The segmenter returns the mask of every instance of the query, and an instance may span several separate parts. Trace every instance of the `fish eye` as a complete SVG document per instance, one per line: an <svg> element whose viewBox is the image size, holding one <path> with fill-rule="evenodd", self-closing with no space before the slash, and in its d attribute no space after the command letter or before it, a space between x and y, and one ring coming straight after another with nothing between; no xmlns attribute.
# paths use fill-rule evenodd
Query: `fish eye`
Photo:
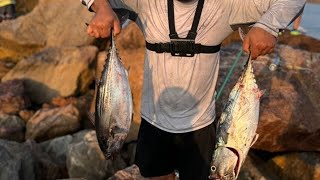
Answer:
<svg viewBox="0 0 320 180"><path fill-rule="evenodd" d="M216 171L216 167L215 166L211 166L211 171L214 172Z"/></svg>

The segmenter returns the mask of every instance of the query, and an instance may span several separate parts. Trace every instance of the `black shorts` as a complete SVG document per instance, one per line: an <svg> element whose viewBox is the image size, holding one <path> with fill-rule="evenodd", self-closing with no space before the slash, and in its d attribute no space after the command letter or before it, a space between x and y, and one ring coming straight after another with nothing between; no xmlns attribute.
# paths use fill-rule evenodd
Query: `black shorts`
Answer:
<svg viewBox="0 0 320 180"><path fill-rule="evenodd" d="M152 177L168 175L176 170L179 172L180 180L207 180L209 175L210 163L213 154L215 143L215 127L214 123L197 131L185 133L170 133L159 129L142 119L138 137L138 142L136 150L135 162L138 166L143 177Z"/></svg>

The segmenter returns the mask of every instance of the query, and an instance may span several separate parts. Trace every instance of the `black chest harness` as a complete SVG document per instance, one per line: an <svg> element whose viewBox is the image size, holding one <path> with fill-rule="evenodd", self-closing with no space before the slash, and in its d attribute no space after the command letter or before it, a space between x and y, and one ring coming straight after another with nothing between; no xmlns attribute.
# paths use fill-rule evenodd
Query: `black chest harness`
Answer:
<svg viewBox="0 0 320 180"><path fill-rule="evenodd" d="M195 53L196 54L203 53L215 53L219 51L220 49L221 44L214 46L207 46L195 43L195 39L197 34L197 30L204 3L204 0L199 0L198 3L195 14L191 29L188 33L187 37L185 38L180 38L177 33L175 27L174 17L174 13L173 0L168 0L168 12L169 28L170 32L169 36L171 41L166 43L155 43L153 44L146 41L146 48L149 50L154 51L157 53L171 53L172 56L174 56L193 57Z"/></svg>

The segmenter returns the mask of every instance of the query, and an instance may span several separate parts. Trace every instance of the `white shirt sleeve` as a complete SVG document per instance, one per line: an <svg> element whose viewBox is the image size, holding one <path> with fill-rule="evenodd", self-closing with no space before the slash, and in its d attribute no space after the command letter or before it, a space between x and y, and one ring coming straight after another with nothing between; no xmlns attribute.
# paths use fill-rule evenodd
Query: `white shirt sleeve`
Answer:
<svg viewBox="0 0 320 180"><path fill-rule="evenodd" d="M110 5L114 8L123 8L128 9L137 13L138 13L139 9L139 0L109 0ZM80 0L80 2L88 8L89 11L92 5L94 1L95 0Z"/></svg>
<svg viewBox="0 0 320 180"><path fill-rule="evenodd" d="M94 1L95 0L80 0L80 2L88 8L89 11L90 9L90 8L92 5Z"/></svg>
<svg viewBox="0 0 320 180"><path fill-rule="evenodd" d="M306 0L227 0L227 6L229 9L229 24L232 25L240 24L255 23L253 27L259 27L265 30L273 35L277 37L280 29L285 29L303 8Z"/></svg>

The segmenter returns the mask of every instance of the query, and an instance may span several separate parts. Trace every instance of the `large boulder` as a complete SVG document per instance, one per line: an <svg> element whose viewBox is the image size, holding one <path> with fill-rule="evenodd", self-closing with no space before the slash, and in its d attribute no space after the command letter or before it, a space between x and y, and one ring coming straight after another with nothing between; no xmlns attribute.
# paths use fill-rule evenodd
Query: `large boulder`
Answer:
<svg viewBox="0 0 320 180"><path fill-rule="evenodd" d="M26 129L26 139L39 140L39 141L53 138L71 133L76 132L80 127L80 117L78 109L71 104L70 105L63 107L54 108L50 109L51 108L45 108L41 109L35 113L31 119L27 122Z"/></svg>
<svg viewBox="0 0 320 180"><path fill-rule="evenodd" d="M24 79L26 94L30 97L31 101L40 104L46 102L50 102L53 97L61 96L65 97L75 95L87 91L90 84L93 80L93 74L90 68L96 56L97 48L93 46L87 46L83 47L75 47L53 48L49 48L30 57L20 61L15 67L2 78L2 81L6 81L14 79Z"/></svg>
<svg viewBox="0 0 320 180"><path fill-rule="evenodd" d="M65 135L67 136L63 136L56 138L40 143L40 146L43 152L47 153L55 163L60 164L58 165L66 166L66 158L67 150L69 145L73 139L72 135Z"/></svg>
<svg viewBox="0 0 320 180"><path fill-rule="evenodd" d="M76 46L87 45L93 42L94 39L89 37L86 33L86 27L85 23L90 21L93 14L88 11L79 1L69 0L39 0L39 1L35 8L29 13L19 16L16 20L2 22L0 25L0 59L7 58L9 57L15 59L25 56L30 55L35 52L44 47L51 46L59 47L64 46ZM1 53L2 51L7 53Z"/></svg>
<svg viewBox="0 0 320 180"><path fill-rule="evenodd" d="M257 74L257 79L261 89L265 89L266 93L261 102L261 111L260 120L258 128L258 132L260 136L254 147L255 148L273 152L280 151L320 151L320 141L319 137L320 131L320 75L320 58L319 53L312 53L292 48L284 45L280 50L281 63L279 69L271 73L266 66L256 66Z"/></svg>
<svg viewBox="0 0 320 180"><path fill-rule="evenodd" d="M34 180L36 179L36 176L35 171L36 173L35 161L32 154L31 150L29 147L22 144L11 141L8 141L0 139L0 179L7 180L19 180L23 179Z"/></svg>
<svg viewBox="0 0 320 180"><path fill-rule="evenodd" d="M67 165L68 173L70 178L83 178L89 180L101 180L111 176L118 170L122 169L126 167L125 163L120 156L119 156L112 160L106 160L98 144L95 131L91 130L92 131L83 131L75 134L73 139L71 143L68 147L67 156Z"/></svg>
<svg viewBox="0 0 320 180"><path fill-rule="evenodd" d="M61 164L62 163L56 163L55 159L51 159L53 158L46 153L47 152L42 151L41 147L36 142L31 140L27 140L23 145L31 150L32 155L35 162L34 164L35 168L36 179L56 180L57 179L64 178L68 177L68 176L65 163ZM28 177L24 177L21 179L29 179ZM61 147L62 149L65 147Z"/></svg>
<svg viewBox="0 0 320 180"><path fill-rule="evenodd" d="M276 51L280 54L275 53L268 56L259 57L253 64L257 82L259 86L265 93L261 100L260 109L260 118L257 131L259 135L258 141L254 144L253 148L272 152L301 150L306 151L320 151L320 141L319 137L320 131L320 96L319 92L320 88L320 67L320 58L319 53L314 53L297 49L287 46L279 46ZM221 56L221 62L219 78L217 89L219 89L234 60L238 50L242 48L240 44L235 44L222 50ZM237 80L243 68L242 68L247 56L242 56L240 61L227 85L221 98L217 103L218 115L223 108L231 89ZM269 69L270 63L275 60L280 55L281 61L279 67L274 72Z"/></svg>

